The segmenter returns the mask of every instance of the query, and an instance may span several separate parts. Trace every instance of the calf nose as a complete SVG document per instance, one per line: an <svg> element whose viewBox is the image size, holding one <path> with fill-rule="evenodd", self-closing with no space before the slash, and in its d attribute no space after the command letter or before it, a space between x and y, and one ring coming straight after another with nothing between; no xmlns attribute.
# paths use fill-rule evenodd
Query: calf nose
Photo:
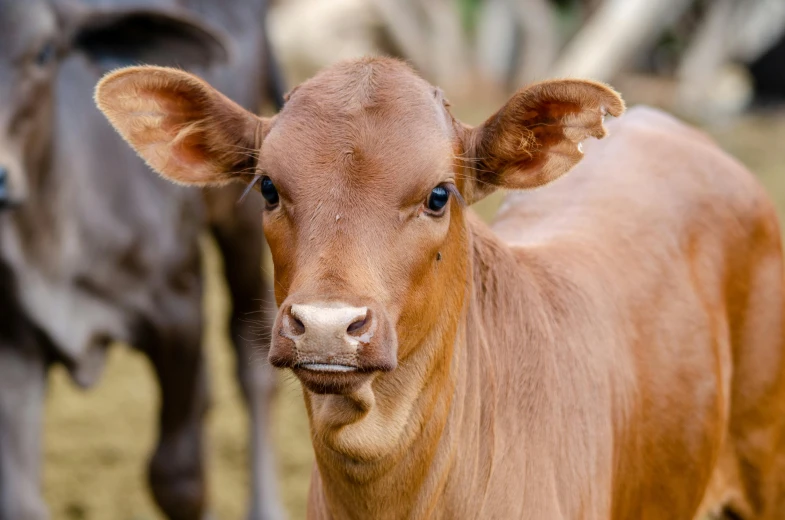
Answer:
<svg viewBox="0 0 785 520"><path fill-rule="evenodd" d="M365 333L369 332L373 323L370 311L367 307L310 305L304 304L292 304L284 317L282 325L282 332L297 342L302 343L309 339L320 343L331 342L335 340L345 343L349 350L356 349Z"/></svg>
<svg viewBox="0 0 785 520"><path fill-rule="evenodd" d="M317 393L346 393L360 387L376 373L394 370L397 365L397 334L387 312L370 301L368 306L354 306L340 302L296 303L287 300L282 304L274 326L268 359L274 367L294 369L295 374L308 389Z"/></svg>
<svg viewBox="0 0 785 520"><path fill-rule="evenodd" d="M276 322L270 356L271 363L280 367L297 367L324 372L342 372L370 370L389 370L395 366L395 347L389 325L378 317L376 312L369 307L358 307L330 302L318 304L284 304Z"/></svg>

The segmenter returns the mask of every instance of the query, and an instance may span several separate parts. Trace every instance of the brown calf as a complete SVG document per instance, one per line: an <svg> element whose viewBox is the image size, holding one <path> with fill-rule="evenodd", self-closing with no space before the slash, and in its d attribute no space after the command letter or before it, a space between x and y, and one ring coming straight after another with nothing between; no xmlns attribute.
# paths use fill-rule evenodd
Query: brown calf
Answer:
<svg viewBox="0 0 785 520"><path fill-rule="evenodd" d="M599 83L571 80L545 82L523 89L483 125L471 129L452 118L440 93L398 61L366 59L336 65L297 88L276 118L263 119L242 110L193 75L166 68L130 68L108 75L97 88L97 103L115 127L157 171L176 182L202 185L260 178L266 204L263 221L275 264L276 297L280 308L269 358L277 366L291 368L303 383L316 457L309 507L309 518L369 518L690 519L709 510L743 518L775 519L785 510L783 335L783 275L778 224L769 200L751 175L699 133L656 111L639 108L612 124L610 139L587 143L586 158L572 174L545 188L510 195L491 231L466 206L499 187L531 189L562 176L583 158L581 140L605 136L604 114L621 115L625 107L616 93ZM258 151L258 162L234 152L248 147Z"/></svg>

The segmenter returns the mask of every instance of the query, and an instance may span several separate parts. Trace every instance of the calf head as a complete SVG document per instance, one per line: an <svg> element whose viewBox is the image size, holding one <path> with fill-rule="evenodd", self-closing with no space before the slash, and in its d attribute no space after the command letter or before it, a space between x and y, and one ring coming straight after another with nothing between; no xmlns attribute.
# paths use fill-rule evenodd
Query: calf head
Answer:
<svg viewBox="0 0 785 520"><path fill-rule="evenodd" d="M213 61L224 59L226 52L219 36L199 22L181 15L148 9L95 9L72 2L45 0L0 0L0 209L21 203L31 187L40 181L37 176L48 160L53 127L53 93L59 62L72 51L83 52L96 66L145 62L186 65L205 65Z"/></svg>
<svg viewBox="0 0 785 520"><path fill-rule="evenodd" d="M174 69L146 67L124 69L104 77L96 92L97 103L115 127L153 168L176 183L208 186L238 180L256 184L266 202L262 220L274 261L275 293L279 307L269 357L274 366L291 368L312 393L349 394L375 386L368 383L397 377L402 368L443 357L453 347L469 284L471 240L465 215L466 207L499 187L521 189L542 185L562 175L581 159L580 141L604 135L603 115L618 115L625 109L619 96L603 84L566 79L536 84L518 92L502 109L477 128L470 128L453 119L441 93L397 60L375 58L343 63L328 69L292 91L281 113L267 119L248 113L196 77Z"/></svg>

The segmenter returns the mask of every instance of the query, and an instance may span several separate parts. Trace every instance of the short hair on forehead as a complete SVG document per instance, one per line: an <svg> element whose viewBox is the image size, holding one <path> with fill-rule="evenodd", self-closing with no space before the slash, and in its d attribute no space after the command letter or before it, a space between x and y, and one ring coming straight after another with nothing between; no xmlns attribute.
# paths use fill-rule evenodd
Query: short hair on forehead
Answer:
<svg viewBox="0 0 785 520"><path fill-rule="evenodd" d="M434 96L435 89L410 66L401 60L387 57L367 57L341 62L321 72L292 90L288 95L287 101L300 101L309 105L316 104L332 109L337 108L347 109L380 107L384 105L391 105L424 104L431 103L439 96Z"/></svg>
<svg viewBox="0 0 785 520"><path fill-rule="evenodd" d="M312 177L313 181L335 175L357 186L376 179L389 177L389 172L409 172L411 183L422 177L417 173L442 171L451 161L455 138L452 117L446 107L441 91L424 80L406 63L396 59L373 57L342 62L323 71L290 92L287 103L276 118L266 139L267 153L261 154L261 169L274 172L297 171L295 175L275 174L282 186ZM422 178L427 184L442 179ZM460 193L455 190L456 202L461 203Z"/></svg>
<svg viewBox="0 0 785 520"><path fill-rule="evenodd" d="M344 134L357 144L357 137L367 135L362 129L372 125L379 131L395 133L394 128L405 126L405 133L396 135L397 140L408 138L423 142L413 134L424 136L442 134L452 139L453 121L441 91L419 76L413 68L401 60L385 57L367 57L341 62L322 71L290 92L289 97L274 125L290 126L297 132L312 136L320 135L332 142L339 141Z"/></svg>

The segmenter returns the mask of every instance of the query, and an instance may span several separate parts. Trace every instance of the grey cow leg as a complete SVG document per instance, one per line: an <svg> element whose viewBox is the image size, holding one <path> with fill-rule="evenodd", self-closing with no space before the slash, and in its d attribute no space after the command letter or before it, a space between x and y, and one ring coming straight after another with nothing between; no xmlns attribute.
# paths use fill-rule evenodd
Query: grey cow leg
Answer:
<svg viewBox="0 0 785 520"><path fill-rule="evenodd" d="M145 350L154 367L161 393L158 443L149 465L149 481L154 498L163 512L172 520L200 520L207 517L207 494L204 470L204 445L203 419L207 408L208 390L204 355L200 346L201 327L197 321L190 333L175 334L164 334L161 342L155 342L153 348Z"/></svg>
<svg viewBox="0 0 785 520"><path fill-rule="evenodd" d="M262 267L264 240L259 219L260 201L249 198L240 205L235 204L241 191L231 187L220 194L226 206L219 214L230 218L214 218L213 230L224 260L224 270L232 299L231 334L236 353L238 379L249 411L251 430L251 499L248 520L277 520L285 517L278 493L278 484L269 426L271 406L276 386L276 374L267 361L271 328L276 312L273 293L263 276Z"/></svg>
<svg viewBox="0 0 785 520"><path fill-rule="evenodd" d="M251 425L252 479L251 502L248 516L248 520L277 520L284 517L279 500L276 469L269 429L269 420L275 387L275 374L271 366L265 362L258 361L254 362L254 358L242 357L247 351L238 348L238 370L240 383L249 410Z"/></svg>
<svg viewBox="0 0 785 520"><path fill-rule="evenodd" d="M47 364L43 353L33 346L9 345L0 340L0 520L39 520L48 518L47 510L40 493L42 415L45 395Z"/></svg>
<svg viewBox="0 0 785 520"><path fill-rule="evenodd" d="M276 372L267 360L269 333L275 313L275 308L268 299L262 304L263 310L259 312L260 301L256 299L244 301L234 294L234 303L231 321L232 341L236 350L237 376L249 412L251 452L251 493L248 520L278 520L284 518L283 510L279 500L277 475L270 431L271 410L276 388ZM254 311L244 309L257 308Z"/></svg>
<svg viewBox="0 0 785 520"><path fill-rule="evenodd" d="M275 309L268 301L260 315L258 298L243 302L235 293L231 325L233 344L236 350L236 357L238 380L248 409L250 422L251 478L251 493L248 520L278 520L284 518L283 510L279 500L277 475L270 431L271 408L276 387L276 375L273 368L267 361L269 334ZM256 311L249 310L249 303Z"/></svg>

